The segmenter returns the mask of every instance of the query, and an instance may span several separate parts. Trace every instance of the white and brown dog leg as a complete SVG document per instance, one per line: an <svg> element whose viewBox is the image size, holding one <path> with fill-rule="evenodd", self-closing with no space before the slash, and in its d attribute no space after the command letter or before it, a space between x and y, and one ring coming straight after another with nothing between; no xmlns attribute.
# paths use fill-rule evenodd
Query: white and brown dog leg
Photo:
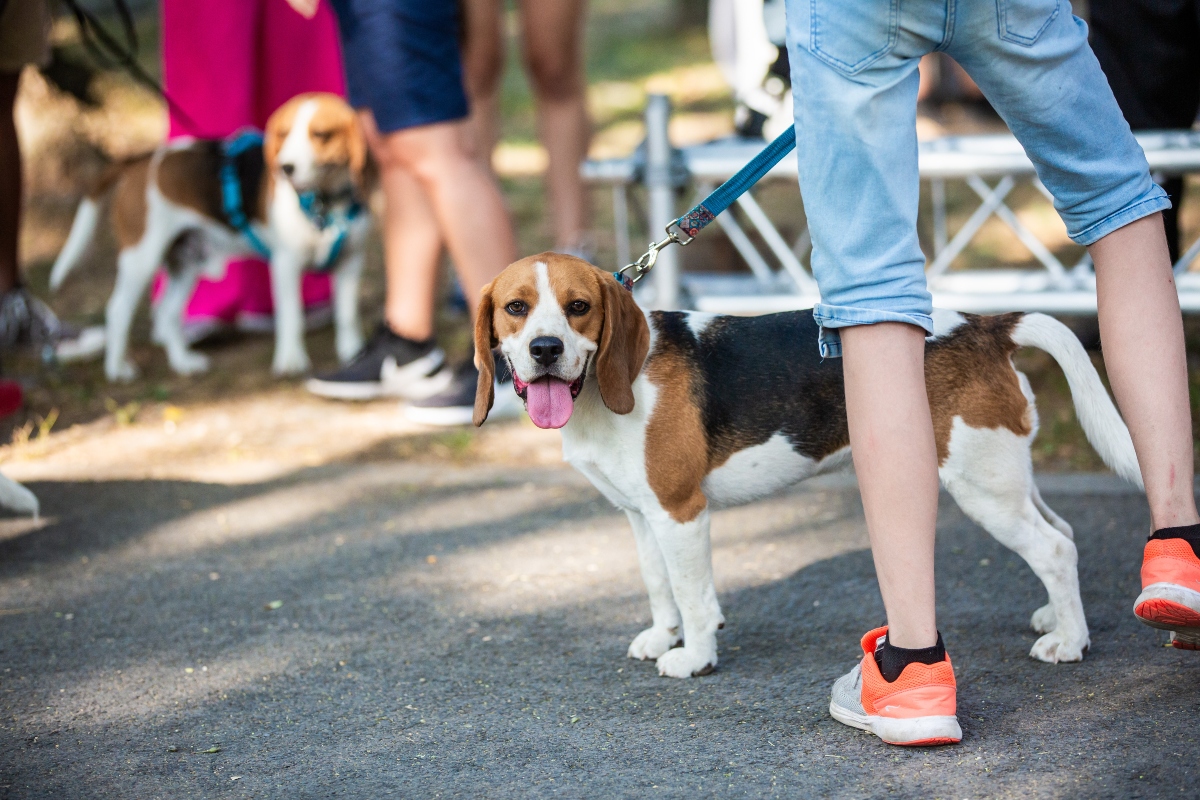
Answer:
<svg viewBox="0 0 1200 800"><path fill-rule="evenodd" d="M629 646L627 657L642 660L655 660L682 642L682 619L673 594L667 567L657 541L644 517L638 511L626 510L634 535L643 579L649 595L652 618L652 626L639 633Z"/></svg>
<svg viewBox="0 0 1200 800"><path fill-rule="evenodd" d="M704 509L689 522L678 522L663 513L647 520L658 544L669 576L672 592L682 618L684 645L667 651L656 662L659 674L668 677L685 678L708 674L717 667L716 631L724 625L713 581L708 509Z"/></svg>
<svg viewBox="0 0 1200 800"><path fill-rule="evenodd" d="M333 297L336 332L336 350L339 360L344 363L349 361L361 350L363 343L358 311L358 290L364 263L364 254L359 247L342 258L334 273L333 282Z"/></svg>
<svg viewBox="0 0 1200 800"><path fill-rule="evenodd" d="M304 265L297 255L284 248L278 248L272 255L270 266L273 299L275 310L275 349L272 367L273 373L279 376L301 374L309 369L310 363L304 340L303 305L301 291L301 281Z"/></svg>

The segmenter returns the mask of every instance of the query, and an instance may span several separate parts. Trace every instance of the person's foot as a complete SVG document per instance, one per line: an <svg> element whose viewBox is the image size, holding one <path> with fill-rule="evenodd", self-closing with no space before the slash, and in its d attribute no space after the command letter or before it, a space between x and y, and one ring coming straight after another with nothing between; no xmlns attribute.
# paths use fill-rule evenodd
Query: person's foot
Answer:
<svg viewBox="0 0 1200 800"><path fill-rule="evenodd" d="M385 323L381 324L355 357L339 370L309 379L305 385L310 392L328 398L346 400L367 400L383 397L399 397L413 399L428 397L444 390L450 382L450 376L443 368L445 355L432 338L424 342L416 342L394 334Z"/></svg>
<svg viewBox="0 0 1200 800"><path fill-rule="evenodd" d="M452 369L443 370L450 375L448 384L444 390L429 397L411 402L405 409L405 415L410 421L433 426L458 426L471 424L479 374L473 362L467 361ZM520 414L522 407L521 401L512 389L512 377L505 360L501 358L496 360L496 377L494 401L488 420L494 420L514 417Z"/></svg>
<svg viewBox="0 0 1200 800"><path fill-rule="evenodd" d="M49 361L59 358L64 361L76 361L99 357L104 351L104 339L102 333L93 328L80 329L60 320L48 306L30 293L24 286L18 286L0 296L0 350L10 350L19 347L29 347L40 350L43 358Z"/></svg>
<svg viewBox="0 0 1200 800"><path fill-rule="evenodd" d="M875 653L884 646L887 628L883 627L868 632L861 641L864 655L859 665L833 683L830 714L844 724L873 733L889 744L912 746L931 746L957 743L963 737L956 716L956 686L953 669L948 655L936 663L908 663L893 682L885 680Z"/></svg>
<svg viewBox="0 0 1200 800"><path fill-rule="evenodd" d="M1200 525L1170 528L1157 531L1146 544L1141 572L1142 590L1134 605L1134 613L1143 622L1152 627L1172 632L1171 644L1180 649L1200 649L1200 559L1196 551L1200 543Z"/></svg>

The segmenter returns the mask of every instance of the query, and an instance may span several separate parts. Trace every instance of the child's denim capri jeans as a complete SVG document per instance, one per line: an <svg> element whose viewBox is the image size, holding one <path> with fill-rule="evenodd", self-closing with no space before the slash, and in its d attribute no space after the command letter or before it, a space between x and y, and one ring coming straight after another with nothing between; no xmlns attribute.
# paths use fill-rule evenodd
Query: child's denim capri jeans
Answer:
<svg viewBox="0 0 1200 800"><path fill-rule="evenodd" d="M919 58L929 52L944 51L965 68L1026 150L1075 243L1087 245L1136 220L1171 207L1166 192L1152 181L1145 159L1088 44L1086 24L1072 15L1069 0L787 0L788 44L792 72L800 185L813 241L812 268L823 298L813 312L821 330L821 355L841 356L837 328L891 321L914 324L932 333L931 305L916 228L919 193L916 122Z"/></svg>

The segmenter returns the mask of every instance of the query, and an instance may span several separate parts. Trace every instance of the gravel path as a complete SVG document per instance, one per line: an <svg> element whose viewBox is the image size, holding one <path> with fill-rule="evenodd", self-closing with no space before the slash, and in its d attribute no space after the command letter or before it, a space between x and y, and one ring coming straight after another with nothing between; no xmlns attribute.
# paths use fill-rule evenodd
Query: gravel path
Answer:
<svg viewBox="0 0 1200 800"><path fill-rule="evenodd" d="M728 622L715 675L686 682L657 678L652 665L625 659L626 644L649 621L628 526L579 476L564 467L464 467L389 463L324 466L237 487L183 480L42 481L31 484L44 503L44 521L0 520L0 797L798 797L1197 796L1200 654L1163 648L1164 635L1140 625L1130 614L1147 517L1138 496L1105 491L1105 481L1049 481L1047 499L1077 530L1083 593L1093 645L1083 664L1048 666L1025 656L1035 638L1027 619L1045 596L1030 570L944 501L939 532L940 621L958 671L962 745L934 750L895 749L829 719L828 686L854 663L858 636L883 618L856 493L846 482L831 481L714 517L714 550L720 595Z"/></svg>

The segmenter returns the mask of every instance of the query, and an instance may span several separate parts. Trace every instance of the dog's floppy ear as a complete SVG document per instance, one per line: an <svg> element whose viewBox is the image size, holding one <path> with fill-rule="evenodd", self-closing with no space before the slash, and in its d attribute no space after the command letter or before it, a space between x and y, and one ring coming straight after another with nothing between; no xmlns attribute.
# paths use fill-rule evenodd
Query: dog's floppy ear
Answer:
<svg viewBox="0 0 1200 800"><path fill-rule="evenodd" d="M293 103L289 101L278 109L268 118L264 132L263 152L266 171L269 174L273 174L277 165L278 155L283 145L286 133L283 129L285 125L290 125L294 117Z"/></svg>
<svg viewBox="0 0 1200 800"><path fill-rule="evenodd" d="M360 196L364 196L371 191L371 186L374 182L372 173L375 168L368 151L365 133L357 114L351 111L349 123L347 129L347 146L349 157L349 166L353 182Z"/></svg>
<svg viewBox="0 0 1200 800"><path fill-rule="evenodd" d="M494 401L494 375L495 369L492 350L498 343L494 336L493 323L494 304L492 297L493 284L488 284L482 291L476 317L474 334L475 364L479 373L473 416L473 422L476 427L481 426L486 419Z"/></svg>
<svg viewBox="0 0 1200 800"><path fill-rule="evenodd" d="M596 361L596 370L602 401L612 412L619 414L628 414L635 408L632 384L641 370L649 351L649 331L644 315L634 300L631 292L609 275L600 276L604 301L604 318Z"/></svg>

